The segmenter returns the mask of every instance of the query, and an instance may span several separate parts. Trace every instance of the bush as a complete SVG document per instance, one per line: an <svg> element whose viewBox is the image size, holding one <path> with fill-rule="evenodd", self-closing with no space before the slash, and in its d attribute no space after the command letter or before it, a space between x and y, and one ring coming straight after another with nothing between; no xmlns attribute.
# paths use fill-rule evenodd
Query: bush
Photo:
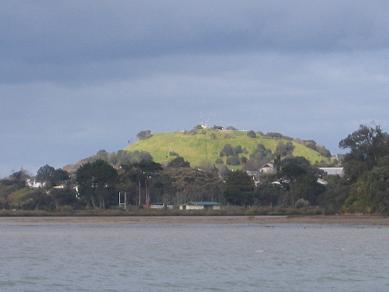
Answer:
<svg viewBox="0 0 389 292"><path fill-rule="evenodd" d="M151 130L144 130L142 131L141 131L137 134L137 138L140 140L142 140L150 138L152 135Z"/></svg>
<svg viewBox="0 0 389 292"><path fill-rule="evenodd" d="M251 138L256 138L257 136L255 132L251 130L247 132L247 136Z"/></svg>
<svg viewBox="0 0 389 292"><path fill-rule="evenodd" d="M240 160L238 155L232 155L234 156L229 156L226 161L228 165L240 165Z"/></svg>
<svg viewBox="0 0 389 292"><path fill-rule="evenodd" d="M305 200L302 198L301 198L297 200L295 204L295 207L298 208L305 208L309 206L309 201Z"/></svg>

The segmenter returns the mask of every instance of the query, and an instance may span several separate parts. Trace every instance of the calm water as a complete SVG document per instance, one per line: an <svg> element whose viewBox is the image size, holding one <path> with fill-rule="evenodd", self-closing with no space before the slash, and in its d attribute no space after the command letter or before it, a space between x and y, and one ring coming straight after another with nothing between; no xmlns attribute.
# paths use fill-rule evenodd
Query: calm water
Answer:
<svg viewBox="0 0 389 292"><path fill-rule="evenodd" d="M389 228L373 226L311 225L282 224L278 225L257 225L253 224L223 225L201 224L197 225L103 224L62 224L14 225L0 223L0 291L329 291L389 291Z"/></svg>

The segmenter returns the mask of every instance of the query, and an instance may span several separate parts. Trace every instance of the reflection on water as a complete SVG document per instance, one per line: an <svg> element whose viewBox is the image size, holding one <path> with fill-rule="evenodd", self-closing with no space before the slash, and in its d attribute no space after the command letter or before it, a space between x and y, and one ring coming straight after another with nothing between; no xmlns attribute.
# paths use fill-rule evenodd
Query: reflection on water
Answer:
<svg viewBox="0 0 389 292"><path fill-rule="evenodd" d="M389 291L389 228L372 226L312 225L299 225L291 224L269 225L244 224L234 225L193 224L188 225L150 224L62 224L14 225L0 224L0 291L189 291L326 291L330 290L345 291Z"/></svg>

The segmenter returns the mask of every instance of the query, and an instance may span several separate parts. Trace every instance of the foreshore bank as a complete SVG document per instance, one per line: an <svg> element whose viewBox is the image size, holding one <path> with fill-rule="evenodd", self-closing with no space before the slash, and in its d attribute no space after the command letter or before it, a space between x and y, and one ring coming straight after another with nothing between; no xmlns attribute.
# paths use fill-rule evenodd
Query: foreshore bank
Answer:
<svg viewBox="0 0 389 292"><path fill-rule="evenodd" d="M93 225L116 224L289 224L330 224L353 225L389 225L389 217L379 216L353 215L318 215L314 216L103 216L49 216L41 217L37 216L33 217L0 217L0 225L39 225L62 224L80 224Z"/></svg>

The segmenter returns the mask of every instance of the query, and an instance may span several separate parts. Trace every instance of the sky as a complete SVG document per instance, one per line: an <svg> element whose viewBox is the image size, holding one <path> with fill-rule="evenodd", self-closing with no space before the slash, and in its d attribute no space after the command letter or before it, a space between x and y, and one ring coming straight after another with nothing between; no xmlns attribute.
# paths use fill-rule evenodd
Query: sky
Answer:
<svg viewBox="0 0 389 292"><path fill-rule="evenodd" d="M381 125L385 130L389 130L389 32L389 1L327 0L286 1L224 0L129 1L69 0L63 1L41 0L1 0L0 8L0 177L24 167L32 172L46 163L59 167L93 154L99 150L116 151L135 141L136 133L147 128L154 132L190 129L195 125L203 122L246 129L281 132L286 135L306 139L313 139L329 148L334 153L339 153L338 142L361 124Z"/></svg>

